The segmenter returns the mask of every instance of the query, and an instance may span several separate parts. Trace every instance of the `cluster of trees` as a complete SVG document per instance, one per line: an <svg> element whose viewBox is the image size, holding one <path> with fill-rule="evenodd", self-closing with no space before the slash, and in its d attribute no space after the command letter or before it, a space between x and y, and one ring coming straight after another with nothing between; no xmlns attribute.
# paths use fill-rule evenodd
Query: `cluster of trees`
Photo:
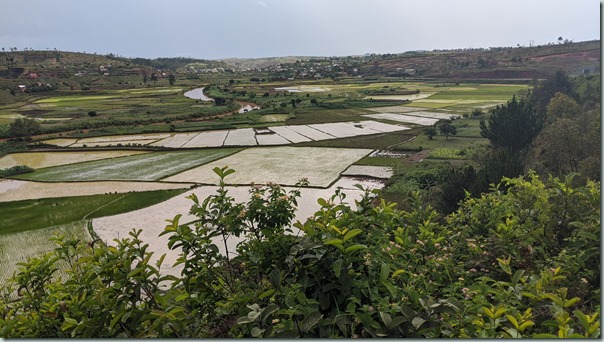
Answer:
<svg viewBox="0 0 604 342"><path fill-rule="evenodd" d="M193 223L181 224L179 214L164 229L169 248L181 252L177 262L183 268L179 277L161 274L162 257L153 263L146 243L140 240L138 230L108 246L99 241L87 244L64 237L56 238L57 248L50 254L24 262L0 301L0 336L8 338L23 337L156 337L179 338L222 337L424 337L428 338L571 337L593 338L600 337L600 248L600 184L592 181L578 186L572 177L543 181L534 172L525 178L507 179L479 198L467 198L456 212L442 217L416 195L409 199L410 210L396 210L395 205L376 198L377 191L367 191L352 207L339 190L330 199L319 199L320 209L304 223L293 224L305 234L293 235L290 228L300 190L285 191L277 185L251 188L248 203L235 203L223 181L234 170L215 168L221 182L216 194L202 200L193 195L191 213L198 217ZM241 236L236 251L228 250L227 239Z"/></svg>
<svg viewBox="0 0 604 342"><path fill-rule="evenodd" d="M543 177L550 175L562 176L574 171L592 180L600 180L601 163L600 108L600 85L599 78L595 76L584 76L570 79L560 71L541 84L536 84L528 96L521 98L514 97L504 105L497 106L487 118L480 121L481 135L489 140L491 146L474 154L472 162L460 168L445 168L437 181L439 196L435 204L444 212L452 212L457 208L459 203L468 193L475 197L488 190L492 184L496 184L504 177L517 177L533 170ZM427 136L435 135L438 126L442 135L446 133L442 131L444 123L440 122L425 130ZM479 116L482 114L473 112L471 116Z"/></svg>

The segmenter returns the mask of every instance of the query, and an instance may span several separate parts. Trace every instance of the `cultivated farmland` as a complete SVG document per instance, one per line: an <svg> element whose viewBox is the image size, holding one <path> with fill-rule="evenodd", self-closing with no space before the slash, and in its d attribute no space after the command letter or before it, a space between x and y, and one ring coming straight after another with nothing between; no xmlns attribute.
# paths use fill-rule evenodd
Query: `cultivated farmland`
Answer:
<svg viewBox="0 0 604 342"><path fill-rule="evenodd" d="M216 167L228 166L237 171L227 179L228 184L244 184L272 182L283 185L293 185L303 178L307 178L310 186L319 187L327 187L337 179L342 171L354 162L370 153L369 149L344 149L297 147L284 147L269 148L250 148L233 155L178 174L164 179L164 181L177 182L192 182L206 184L217 184L218 180L212 169Z"/></svg>
<svg viewBox="0 0 604 342"><path fill-rule="evenodd" d="M110 193L120 193L189 188L192 184L152 182L118 181L71 182L69 183L56 182L48 183L9 179L0 181L0 202L5 202L45 198L54 198L92 195Z"/></svg>
<svg viewBox="0 0 604 342"><path fill-rule="evenodd" d="M149 153L119 158L101 160L42 169L28 174L22 175L18 178L30 180L55 182L78 181L123 180L135 180L154 181L223 157L238 151L238 149L220 149L218 150L205 150L162 152Z"/></svg>
<svg viewBox="0 0 604 342"><path fill-rule="evenodd" d="M68 224L52 227L9 234L0 234L0 284L6 284L8 280L18 268L17 263L23 262L32 257L38 256L51 251L55 248L55 244L48 242L51 237L60 235L68 238L81 240L87 242L92 240L87 229L87 221L79 221Z"/></svg>
<svg viewBox="0 0 604 342"><path fill-rule="evenodd" d="M132 228L143 228L140 238L149 244L149 250L155 252L151 260L157 260L159 256L165 253L166 257L161 269L162 274L180 275L182 266L173 267L179 252L167 248L168 236L158 237L166 225L165 220L172 219L178 214L183 214L179 222L184 223L193 221L197 217L188 214L193 202L185 197L194 193L201 199L216 193L216 186L203 186L159 204L132 212L118 215L104 217L93 220L94 231L104 241L111 244L115 237L125 237ZM341 187L343 193L347 196L345 201L355 208L354 200L361 197L362 191L355 187L354 184L360 184L367 188L379 188L383 187L383 182L372 181L349 178L342 178L329 188L321 189L305 188L301 189L301 197L298 201L298 209L294 221L299 220L303 222L310 217L319 209L318 198L328 198L333 195L337 187ZM238 202L247 202L249 198L249 187L245 186L227 187L228 194ZM235 251L235 246L242 238L230 237L228 242L230 252ZM228 183L236 183L230 179L242 171L240 170L225 179ZM217 243L221 253L226 253L222 243ZM293 188L285 187L284 189L288 191ZM214 179L217 179L216 175L212 172ZM123 222L131 222L125 226Z"/></svg>
<svg viewBox="0 0 604 342"><path fill-rule="evenodd" d="M147 153L146 151L74 151L69 152L35 152L17 153L6 155L0 158L0 169L12 167L18 165L24 165L35 169L63 165L96 160L114 158Z"/></svg>

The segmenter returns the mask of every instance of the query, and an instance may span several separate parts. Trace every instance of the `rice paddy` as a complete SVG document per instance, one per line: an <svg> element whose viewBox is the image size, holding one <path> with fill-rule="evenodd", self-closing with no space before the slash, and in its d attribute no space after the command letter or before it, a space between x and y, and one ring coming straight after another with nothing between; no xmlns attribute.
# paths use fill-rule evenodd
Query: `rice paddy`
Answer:
<svg viewBox="0 0 604 342"><path fill-rule="evenodd" d="M33 257L42 255L52 251L56 246L48 240L54 236L62 236L73 239L77 239L88 242L92 240L87 229L87 221L78 221L73 223L40 229L0 235L0 284L6 284L8 280L18 269L17 263L24 262Z"/></svg>
<svg viewBox="0 0 604 342"><path fill-rule="evenodd" d="M372 120L364 120L355 122L342 122L305 125L292 125L267 127L274 135L260 133L251 128L183 133L148 134L132 134L128 135L85 138L75 140L63 139L51 139L43 142L56 144L60 146L79 147L113 146L144 145L159 147L180 148L199 148L229 146L285 145L300 142L342 138L405 130L410 128L405 126L388 124ZM377 119L381 119L378 115Z"/></svg>
<svg viewBox="0 0 604 342"><path fill-rule="evenodd" d="M164 181L175 182L210 184L217 184L218 180L212 169L216 167L227 166L237 171L226 179L228 184L264 184L271 182L283 185L295 185L300 179L307 178L310 186L319 187L327 187L337 179L348 166L372 151L367 149L340 149L326 148L292 147L283 146L271 148L249 148L230 156L181 173L164 179Z"/></svg>
<svg viewBox="0 0 604 342"><path fill-rule="evenodd" d="M177 189L186 189L193 184L170 183L155 182L115 181L75 182L66 183L60 182L47 183L8 179L0 181L0 202L6 202L36 199L94 195L110 193L122 193Z"/></svg>
<svg viewBox="0 0 604 342"><path fill-rule="evenodd" d="M0 158L0 169L8 168L19 165L24 165L36 169L70 164L89 161L114 158L148 153L145 151L115 151L93 151L45 152L33 152L17 153L6 155Z"/></svg>
<svg viewBox="0 0 604 342"><path fill-rule="evenodd" d="M329 198L338 186L342 186L350 204L362 193L352 184L361 183L371 187L381 187L401 158L366 158L373 149L430 149L429 159L461 159L473 147L484 143L478 134L476 120L458 120L468 124L459 126L457 137L428 139L410 128L435 124L439 120L504 103L518 92L528 88L524 85L480 85L444 86L419 82L355 82L348 83L316 84L277 83L253 85L253 90L237 83L236 88L257 95L267 92L288 92L278 94L304 100L298 108L283 108L276 112L279 102L267 106L258 99L261 109L220 119L190 120L185 115L202 111L215 105L185 98L181 92L193 86L135 88L50 97L12 108L3 108L0 114L0 125L25 115L39 119L43 125L75 124L93 120L108 120L114 117L125 121L151 118L159 120L148 126L106 128L112 135L79 138L66 135L42 142L67 148L71 151L16 153L0 157L0 169L20 165L30 166L37 171L0 181L0 228L35 229L29 236L0 232L0 281L7 272L3 263L4 236L30 242L32 253L38 253L39 246L51 246L45 240L58 229L82 232L83 239L90 239L85 233L86 219L92 219L95 232L110 244L114 238L126 236L131 228L145 228L142 237L156 254L169 253L164 264L171 273L176 254L166 248L167 239L157 237L165 225L165 220L183 213L182 223L193 219L188 213L192 203L183 193L193 185L206 184L186 193L195 193L201 198L214 193L218 179L212 168L227 166L237 171L225 179L229 186L229 194L239 201L247 201L250 184L271 182L290 187L303 178L309 179L310 187L303 189L296 218L304 221L318 208L317 197ZM83 147L100 147L142 145L155 149L167 148L180 150L155 152L141 151L77 151ZM388 101L412 101L401 105L378 107ZM30 246L8 241L17 250L26 250ZM323 106L310 106L310 97L318 99ZM98 111L98 118L85 116L88 111ZM419 94L399 95L414 89L420 90ZM100 134L93 131L81 130L77 134ZM176 121L171 114L184 116ZM118 135L139 132L163 132ZM219 125L221 130L211 130Z"/></svg>
<svg viewBox="0 0 604 342"><path fill-rule="evenodd" d="M133 228L144 228L140 236L142 240L149 244L149 251L155 252L151 260L156 260L162 254L167 254L161 269L161 274L179 275L183 266L173 266L178 256L178 251L168 249L167 244L168 240L167 236L158 237L166 225L165 220L174 218L178 213L182 215L180 222L184 223L191 222L197 218L189 213L193 202L185 197L195 193L200 199L216 193L216 186L203 186L174 197L166 201L152 206L127 213L99 218L93 220L93 229L100 239L111 244L114 238L127 236L128 232ZM327 199L332 196L338 186L346 195L346 200L354 209L355 205L354 200L360 198L363 192L353 185L360 184L369 189L383 187L383 181L350 178L344 176L327 189L307 188L302 188L294 222L298 220L303 222L314 214L320 207L317 201L318 197ZM236 202L245 202L249 200L249 186L231 187L227 187L228 193ZM242 238L230 237L227 242L231 251L235 250L235 246ZM217 243L220 253L226 253L222 243ZM231 183L230 179L243 170L238 171L226 178L227 182ZM284 190L289 191L291 187L284 187ZM214 180L218 177L214 174ZM124 221L130 223L125 225Z"/></svg>
<svg viewBox="0 0 604 342"><path fill-rule="evenodd" d="M216 149L211 150L176 151L172 152L156 152L111 159L106 159L41 169L34 172L22 175L16 178L31 180L51 182L73 182L113 180L127 180L154 181L200 165L230 155L239 149Z"/></svg>

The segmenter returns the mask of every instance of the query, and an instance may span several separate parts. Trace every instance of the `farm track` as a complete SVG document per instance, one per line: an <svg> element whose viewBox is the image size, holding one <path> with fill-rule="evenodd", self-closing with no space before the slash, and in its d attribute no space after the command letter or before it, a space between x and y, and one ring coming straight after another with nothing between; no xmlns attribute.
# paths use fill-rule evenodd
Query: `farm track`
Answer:
<svg viewBox="0 0 604 342"><path fill-rule="evenodd" d="M107 203L91 211L85 215L84 216L82 219L82 221L87 220L89 216L98 211L120 200L125 197L125 193L114 200Z"/></svg>

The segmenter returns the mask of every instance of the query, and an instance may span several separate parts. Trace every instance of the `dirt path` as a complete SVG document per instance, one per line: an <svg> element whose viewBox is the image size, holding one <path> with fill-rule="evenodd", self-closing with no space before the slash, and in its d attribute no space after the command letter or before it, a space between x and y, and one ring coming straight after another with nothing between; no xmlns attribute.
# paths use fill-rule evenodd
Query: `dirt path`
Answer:
<svg viewBox="0 0 604 342"><path fill-rule="evenodd" d="M409 157L407 160L410 162L417 163L421 162L424 158L428 156L431 151L430 149L426 149L411 155Z"/></svg>

